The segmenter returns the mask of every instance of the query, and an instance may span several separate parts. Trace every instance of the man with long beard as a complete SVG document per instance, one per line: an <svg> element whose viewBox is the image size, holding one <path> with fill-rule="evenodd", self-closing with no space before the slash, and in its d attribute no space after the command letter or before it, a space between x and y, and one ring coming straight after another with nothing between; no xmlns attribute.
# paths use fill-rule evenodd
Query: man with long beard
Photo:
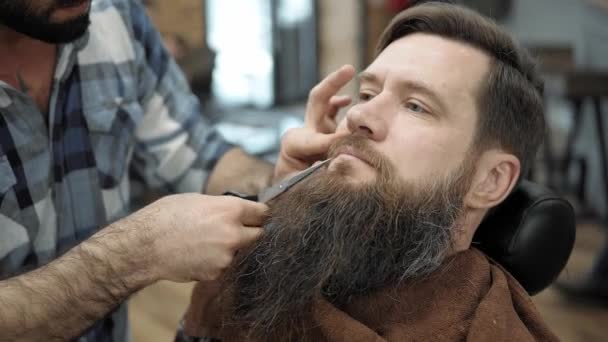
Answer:
<svg viewBox="0 0 608 342"><path fill-rule="evenodd" d="M501 341L555 340L523 289L512 276L470 245L474 233L488 211L504 200L533 161L543 133L542 87L530 58L498 25L467 9L448 4L428 3L406 10L393 19L379 41L377 59L360 75L359 102L352 106L335 131L348 134L335 142L326 155L332 161L272 203L264 235L250 248L243 249L222 283L201 283L195 288L181 336L205 336L230 341L250 340L297 341L433 341L442 340Z"/></svg>

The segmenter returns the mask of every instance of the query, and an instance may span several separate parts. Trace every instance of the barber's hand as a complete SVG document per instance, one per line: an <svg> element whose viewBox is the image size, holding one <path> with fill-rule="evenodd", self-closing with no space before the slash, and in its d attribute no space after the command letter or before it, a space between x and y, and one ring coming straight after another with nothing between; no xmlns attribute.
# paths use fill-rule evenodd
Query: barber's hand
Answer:
<svg viewBox="0 0 608 342"><path fill-rule="evenodd" d="M310 92L306 110L304 127L296 128L287 131L281 140L281 149L275 169L274 176L275 181L283 179L288 175L306 168L316 161L325 158L328 150L332 143L340 136L335 132L337 124L336 116L340 108L347 106L351 101L351 97L347 95L339 96L335 94L353 78L355 71L351 65L346 65L329 75L313 88Z"/></svg>
<svg viewBox="0 0 608 342"><path fill-rule="evenodd" d="M231 264L237 250L251 243L261 235L261 226L265 218L267 207L263 204L227 196L219 197L209 196L193 193L168 196L160 199L123 220L136 230L142 245L148 246L145 253L149 253L149 267L156 279L184 282L196 280L206 281L218 279Z"/></svg>

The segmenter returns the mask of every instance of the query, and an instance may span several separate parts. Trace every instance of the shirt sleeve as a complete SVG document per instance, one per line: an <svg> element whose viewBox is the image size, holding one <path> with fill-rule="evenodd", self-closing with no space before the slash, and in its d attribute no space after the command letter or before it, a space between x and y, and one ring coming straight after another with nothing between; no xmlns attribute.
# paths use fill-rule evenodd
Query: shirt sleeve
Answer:
<svg viewBox="0 0 608 342"><path fill-rule="evenodd" d="M225 141L202 112L198 98L194 96L181 70L165 48L159 33L154 27L138 1L130 1L130 17L133 33L139 80L138 97L144 111L143 119L138 123L135 132L135 145L131 168L131 174L143 181L148 187L166 190L170 192L199 192L203 189L209 174L217 162L232 146Z"/></svg>

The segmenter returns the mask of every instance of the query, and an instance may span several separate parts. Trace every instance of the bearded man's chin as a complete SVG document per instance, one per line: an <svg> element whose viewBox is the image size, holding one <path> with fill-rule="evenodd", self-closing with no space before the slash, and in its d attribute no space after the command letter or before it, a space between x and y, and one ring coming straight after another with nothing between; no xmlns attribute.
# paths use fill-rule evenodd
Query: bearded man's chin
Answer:
<svg viewBox="0 0 608 342"><path fill-rule="evenodd" d="M337 181L341 181L353 185L370 185L376 182L380 181L379 171L364 161L348 155L341 154L339 155L331 161L327 168L328 173L341 176Z"/></svg>

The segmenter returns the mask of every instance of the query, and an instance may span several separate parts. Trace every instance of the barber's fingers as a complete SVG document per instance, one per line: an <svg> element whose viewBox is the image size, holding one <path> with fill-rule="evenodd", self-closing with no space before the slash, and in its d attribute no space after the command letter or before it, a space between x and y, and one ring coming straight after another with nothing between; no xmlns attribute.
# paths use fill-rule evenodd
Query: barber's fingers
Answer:
<svg viewBox="0 0 608 342"><path fill-rule="evenodd" d="M305 160L323 158L326 154L332 144L339 138L350 133L346 132L340 132L327 134L316 132L311 132L309 129L303 128L298 129L293 129L287 132L290 136L284 139L285 143L283 147L284 153L289 156L298 156L298 160Z"/></svg>
<svg viewBox="0 0 608 342"><path fill-rule="evenodd" d="M351 103L352 99L350 95L335 95L330 98L329 103L326 114L316 125L315 130L321 133L333 133L336 129L338 124L338 120L336 118L338 113L342 108L347 106Z"/></svg>
<svg viewBox="0 0 608 342"><path fill-rule="evenodd" d="M331 97L329 102L331 106L335 107L339 109L340 108L348 105L351 103L352 99L350 95L336 95Z"/></svg>
<svg viewBox="0 0 608 342"><path fill-rule="evenodd" d="M330 98L327 109L326 108L326 113L321 119L322 122L329 121L336 123L335 119L337 114L340 109L350 104L352 100L350 95L335 95ZM330 132L325 132L328 133Z"/></svg>
<svg viewBox="0 0 608 342"><path fill-rule="evenodd" d="M262 225L268 214L268 208L265 204L253 201L243 200L241 203L240 220L243 225L251 227L258 227Z"/></svg>
<svg viewBox="0 0 608 342"><path fill-rule="evenodd" d="M324 127L324 122L327 117L333 119L340 107L339 104L344 103L344 99L333 104L330 101L338 92L342 88L354 77L355 71L354 67L350 65L345 65L336 71L330 74L312 89L309 95L305 120L305 126L319 130Z"/></svg>

